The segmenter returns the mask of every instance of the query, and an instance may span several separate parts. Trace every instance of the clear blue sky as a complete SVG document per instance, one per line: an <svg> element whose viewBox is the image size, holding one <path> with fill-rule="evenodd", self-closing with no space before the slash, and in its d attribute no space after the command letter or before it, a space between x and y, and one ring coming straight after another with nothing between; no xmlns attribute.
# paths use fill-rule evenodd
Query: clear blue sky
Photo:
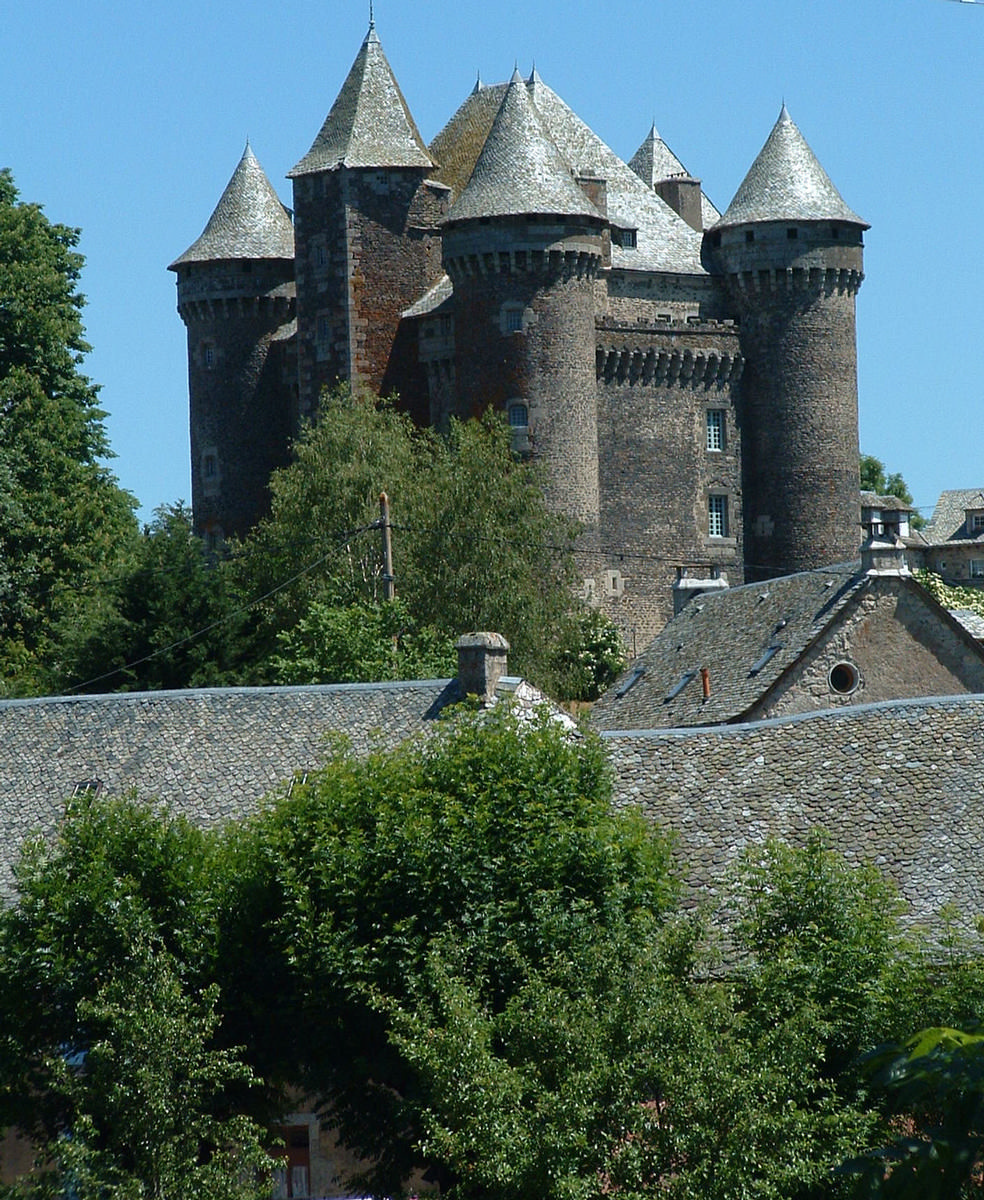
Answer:
<svg viewBox="0 0 984 1200"><path fill-rule="evenodd" d="M938 0L611 0L605 3L500 0L497 4L419 0L376 0L376 28L425 140L433 137L481 75L489 83L531 66L625 159L635 151L652 122L721 209L728 203L771 128L783 100L847 202L870 223L858 324L862 448L902 472L927 515L942 488L983 486L981 345L984 316L980 212L984 189L982 140L984 5ZM6 1L1 26L4 65L0 77L0 165L10 165L24 199L41 203L51 219L82 227L89 375L100 384L119 481L137 496L146 520L156 505L189 496L185 341L168 264L199 235L239 158L247 136L282 198L291 203L286 171L308 150L359 48L368 24L368 5L360 0L234 0L86 0Z"/></svg>

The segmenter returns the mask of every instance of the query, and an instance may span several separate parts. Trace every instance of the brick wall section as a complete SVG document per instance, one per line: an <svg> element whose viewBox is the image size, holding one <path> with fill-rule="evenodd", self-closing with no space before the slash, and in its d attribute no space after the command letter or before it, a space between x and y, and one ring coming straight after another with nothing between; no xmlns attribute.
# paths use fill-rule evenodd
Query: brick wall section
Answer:
<svg viewBox="0 0 984 1200"><path fill-rule="evenodd" d="M977 747L984 718L984 696L902 701L744 725L695 730L603 734L616 774L616 805L639 805L648 817L676 834L679 863L694 901L718 897L742 849L774 836L800 844L814 827L826 828L834 847L854 862L872 861L896 881L915 921L934 921L944 906L953 904L966 922L984 911L984 790Z"/></svg>
<svg viewBox="0 0 984 1200"><path fill-rule="evenodd" d="M830 223L806 224L771 223L725 230L717 256L740 314L742 348L747 360L743 381L743 437L747 575L752 578L786 574L852 558L859 544L858 442L855 298L863 276L860 230L842 228L834 240Z"/></svg>
<svg viewBox="0 0 984 1200"><path fill-rule="evenodd" d="M925 593L919 595L911 585L899 587L899 581L874 577L844 620L821 642L804 655L795 672L786 677L748 715L753 719L776 717L828 708L892 700L901 696L954 695L984 692L984 663L971 638L937 611ZM844 661L856 666L860 678L856 691L839 697L829 684L831 668Z"/></svg>
<svg viewBox="0 0 984 1200"><path fill-rule="evenodd" d="M219 531L225 536L245 534L267 510L270 473L287 462L294 388L285 371L286 347L275 339L294 313L293 263L276 260L236 260L206 264L185 265L178 268L178 308L187 326L189 377L192 503L197 534Z"/></svg>
<svg viewBox="0 0 984 1200"><path fill-rule="evenodd" d="M446 212L448 192L442 186L424 181L422 169L341 169L294 180L295 234L297 253L299 388L302 410L314 412L321 390L341 379L362 383L378 393L394 389L423 393L423 379L415 377L413 360L403 363L411 378L389 365L401 314L442 276L439 224ZM421 394L407 397L410 406L427 402Z"/></svg>

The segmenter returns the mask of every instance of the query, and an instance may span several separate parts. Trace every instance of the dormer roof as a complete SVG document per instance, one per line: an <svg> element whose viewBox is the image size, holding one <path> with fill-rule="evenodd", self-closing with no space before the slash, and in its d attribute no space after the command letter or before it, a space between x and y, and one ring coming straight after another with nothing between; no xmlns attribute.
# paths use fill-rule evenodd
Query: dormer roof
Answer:
<svg viewBox="0 0 984 1200"><path fill-rule="evenodd" d="M366 38L340 91L311 149L288 174L291 178L346 167L380 168L401 167L434 167L371 22Z"/></svg>
<svg viewBox="0 0 984 1200"><path fill-rule="evenodd" d="M824 170L783 104L779 117L765 144L749 170L728 208L718 224L718 228L756 222L833 220L868 228L868 224L848 207Z"/></svg>
<svg viewBox="0 0 984 1200"><path fill-rule="evenodd" d="M692 178L690 173L660 135L654 121L649 133L628 164L631 169L650 188L655 188L661 181L675 177ZM720 218L720 213L701 190L702 223L707 229Z"/></svg>
<svg viewBox="0 0 984 1200"><path fill-rule="evenodd" d="M450 220L530 214L545 214L602 219L601 214L578 185L562 155L547 133L531 100L525 82L516 70L506 90L467 185L452 206L449 215Z"/></svg>
<svg viewBox="0 0 984 1200"><path fill-rule="evenodd" d="M294 259L293 227L289 216L247 141L243 155L200 237L170 266L172 270L185 264L233 259Z"/></svg>

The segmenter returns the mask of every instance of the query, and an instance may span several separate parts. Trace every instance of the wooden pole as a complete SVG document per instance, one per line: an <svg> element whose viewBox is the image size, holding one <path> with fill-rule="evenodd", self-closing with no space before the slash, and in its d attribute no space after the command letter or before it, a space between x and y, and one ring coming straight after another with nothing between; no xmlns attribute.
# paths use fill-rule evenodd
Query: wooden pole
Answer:
<svg viewBox="0 0 984 1200"><path fill-rule="evenodd" d="M382 531L383 547L383 570L384 598L388 601L393 601L395 594L395 579L393 567L389 498L386 492L381 492L379 497L381 518L380 525Z"/></svg>

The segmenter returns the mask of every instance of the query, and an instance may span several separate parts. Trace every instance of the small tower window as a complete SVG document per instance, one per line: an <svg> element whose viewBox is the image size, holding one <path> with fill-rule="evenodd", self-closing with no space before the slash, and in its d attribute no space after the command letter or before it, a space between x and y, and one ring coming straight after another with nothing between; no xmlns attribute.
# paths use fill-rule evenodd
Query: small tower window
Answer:
<svg viewBox="0 0 984 1200"><path fill-rule="evenodd" d="M203 469L203 474L206 479L212 479L216 477L217 473L217 458L215 454L207 454L204 456Z"/></svg>
<svg viewBox="0 0 984 1200"><path fill-rule="evenodd" d="M713 494L708 497L708 536L712 537L728 537L728 519L727 496L718 494Z"/></svg>
<svg viewBox="0 0 984 1200"><path fill-rule="evenodd" d="M202 362L205 369L210 370L214 369L216 356L215 351L215 347L210 343L203 343L201 350L202 356Z"/></svg>
<svg viewBox="0 0 984 1200"><path fill-rule="evenodd" d="M786 233L787 231L787 240L794 240L798 239L798 228L794 227L788 227Z"/></svg>
<svg viewBox="0 0 984 1200"><path fill-rule="evenodd" d="M723 451L725 443L725 414L723 409L707 409L706 414L706 449L710 452L716 452Z"/></svg>
<svg viewBox="0 0 984 1200"><path fill-rule="evenodd" d="M515 303L508 303L502 306L500 317L500 326L503 333L509 333L522 332L524 328L524 310L522 305Z"/></svg>
<svg viewBox="0 0 984 1200"><path fill-rule="evenodd" d="M749 230L745 232L745 243L753 243L755 240L755 234L754 230Z"/></svg>
<svg viewBox="0 0 984 1200"><path fill-rule="evenodd" d="M323 344L329 342L331 330L330 318L326 315L322 315L317 318L316 334L318 342Z"/></svg>
<svg viewBox="0 0 984 1200"><path fill-rule="evenodd" d="M326 267L328 260L328 255L326 246L322 245L318 245L315 252L316 264L319 267Z"/></svg>
<svg viewBox="0 0 984 1200"><path fill-rule="evenodd" d="M508 418L509 424L512 429L524 429L528 427L528 409L526 404L521 402L514 402L509 405L508 412Z"/></svg>

